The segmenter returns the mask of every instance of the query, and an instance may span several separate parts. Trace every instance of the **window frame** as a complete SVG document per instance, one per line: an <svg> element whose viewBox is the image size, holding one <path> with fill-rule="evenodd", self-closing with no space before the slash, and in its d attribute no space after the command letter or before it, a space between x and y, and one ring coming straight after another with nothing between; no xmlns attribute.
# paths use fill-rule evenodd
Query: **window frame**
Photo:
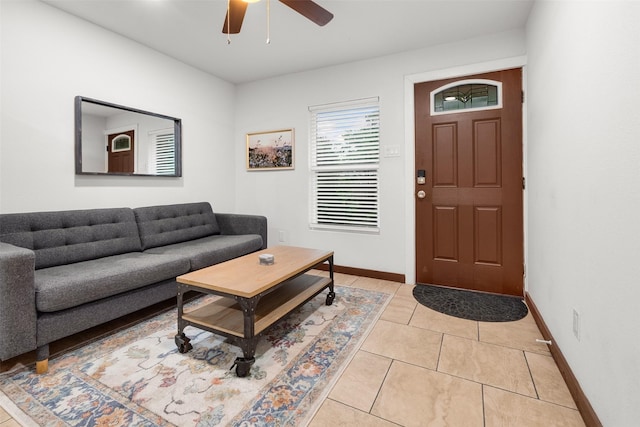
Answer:
<svg viewBox="0 0 640 427"><path fill-rule="evenodd" d="M309 195L309 225L311 229L377 234L380 230L380 189L379 172L381 144L380 131L380 106L378 97L368 98L309 107L310 116L309 183L310 188ZM318 137L323 135L318 134L318 115L328 115L335 114L346 122L352 121L343 117L355 117L357 121L366 122L372 118L371 111L375 114L375 127L347 128L333 141L342 140L341 146L345 147L343 137L357 135L360 142L354 156L347 152L343 161L325 151L319 150ZM338 195L338 202L343 201L347 210L331 220L326 212L332 208L329 195L322 203L318 193L323 187L318 185L321 180L330 181L335 174L339 175L338 180L343 180L345 185L338 187L358 197L347 197L343 194ZM373 140L366 133L373 130L375 134ZM325 148L332 143L325 142L320 147ZM358 116L358 110L362 110L361 116ZM324 210L324 217L319 213ZM322 157L326 160L323 166ZM356 194L359 188L361 193ZM362 134L357 132L365 130ZM339 154L340 150L333 153Z"/></svg>

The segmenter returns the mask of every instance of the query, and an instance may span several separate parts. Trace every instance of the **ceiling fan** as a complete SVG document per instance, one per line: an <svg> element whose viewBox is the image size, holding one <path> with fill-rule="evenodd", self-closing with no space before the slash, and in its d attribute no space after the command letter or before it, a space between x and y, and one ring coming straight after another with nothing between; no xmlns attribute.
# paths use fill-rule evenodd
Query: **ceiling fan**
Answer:
<svg viewBox="0 0 640 427"><path fill-rule="evenodd" d="M278 0L315 23L320 26L324 26L333 19L333 14L311 0ZM236 34L240 32L241 27L248 4L259 1L260 0L228 0L228 8L227 13L223 27L222 32L226 34Z"/></svg>

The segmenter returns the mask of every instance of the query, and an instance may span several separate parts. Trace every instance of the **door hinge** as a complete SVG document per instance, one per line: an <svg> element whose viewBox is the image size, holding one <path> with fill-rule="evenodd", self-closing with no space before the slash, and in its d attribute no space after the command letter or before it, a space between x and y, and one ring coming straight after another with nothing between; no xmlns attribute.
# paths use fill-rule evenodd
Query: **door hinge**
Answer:
<svg viewBox="0 0 640 427"><path fill-rule="evenodd" d="M525 95L524 91L521 91L521 102L524 103L525 101Z"/></svg>
<svg viewBox="0 0 640 427"><path fill-rule="evenodd" d="M526 187L526 180L524 176L522 179L522 189L524 190Z"/></svg>

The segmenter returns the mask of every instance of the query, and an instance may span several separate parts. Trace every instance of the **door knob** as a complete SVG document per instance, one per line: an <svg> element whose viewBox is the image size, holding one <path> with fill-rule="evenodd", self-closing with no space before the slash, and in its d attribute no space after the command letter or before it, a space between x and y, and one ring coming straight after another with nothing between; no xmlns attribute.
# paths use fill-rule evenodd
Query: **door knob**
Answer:
<svg viewBox="0 0 640 427"><path fill-rule="evenodd" d="M418 190L417 197L420 199L424 199L426 196L426 192L422 190L420 190L419 192Z"/></svg>

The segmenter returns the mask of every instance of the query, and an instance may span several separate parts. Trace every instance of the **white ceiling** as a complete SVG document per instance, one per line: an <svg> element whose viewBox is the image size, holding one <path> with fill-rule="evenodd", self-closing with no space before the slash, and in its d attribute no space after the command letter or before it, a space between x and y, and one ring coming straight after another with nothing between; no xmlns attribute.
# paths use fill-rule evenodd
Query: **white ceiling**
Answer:
<svg viewBox="0 0 640 427"><path fill-rule="evenodd" d="M533 0L314 0L320 5L334 14L334 19L322 28L318 26L276 0L265 0L249 5L240 34L231 36L231 44L222 30L228 0L41 0L46 3L129 38L188 64L233 83L241 83L296 72L401 52L519 28L524 28ZM270 5L270 44L266 44L267 34L267 1Z"/></svg>

